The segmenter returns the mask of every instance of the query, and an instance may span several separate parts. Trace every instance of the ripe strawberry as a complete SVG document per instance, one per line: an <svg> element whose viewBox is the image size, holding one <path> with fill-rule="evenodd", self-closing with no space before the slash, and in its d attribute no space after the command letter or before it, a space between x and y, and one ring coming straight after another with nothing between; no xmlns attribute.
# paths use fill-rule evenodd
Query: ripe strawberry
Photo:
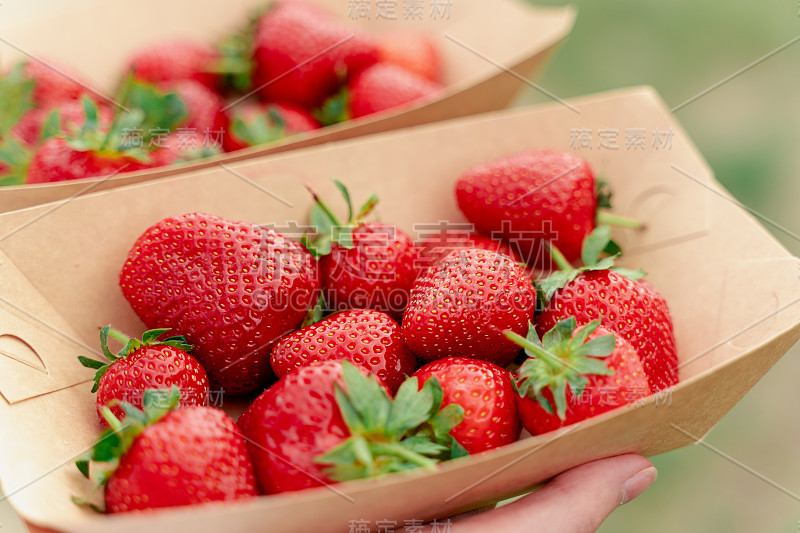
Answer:
<svg viewBox="0 0 800 533"><path fill-rule="evenodd" d="M430 377L436 377L443 390L444 398L442 405L458 404L464 411L464 420L451 431L451 435L471 454L477 453L515 442L519 437L521 429L517 405L516 395L510 372L487 361L462 357L447 357L424 365L412 375L424 384Z"/></svg>
<svg viewBox="0 0 800 533"><path fill-rule="evenodd" d="M78 101L83 96L91 92L84 83L60 66L50 61L44 62L34 60L25 62L24 71L26 78L34 82L32 97L34 103L37 107L49 109L58 105L72 101Z"/></svg>
<svg viewBox="0 0 800 533"><path fill-rule="evenodd" d="M360 370L345 361L325 361L293 370L257 398L238 421L252 456L259 485L263 493L269 494L315 487L331 483L379 475L420 467L431 468L440 461L467 454L448 432L463 418L463 410L455 404L440 410L442 392L437 380L429 380L420 391L415 377L405 381L393 401L375 378L362 375Z"/></svg>
<svg viewBox="0 0 800 533"><path fill-rule="evenodd" d="M168 329L158 329L145 332L141 341L129 338L105 325L100 332L101 348L107 360L101 361L81 356L77 357L84 367L96 369L92 391L97 393L96 404L101 423L106 423L102 410L108 407L117 418L122 418L124 413L119 402L125 402L142 410L143 393L147 389L170 388L174 385L179 387L181 405L206 405L209 392L208 378L204 369L190 353L192 348L181 335L158 340ZM125 346L116 354L112 353L107 345L109 336L122 342Z"/></svg>
<svg viewBox="0 0 800 533"><path fill-rule="evenodd" d="M585 241L582 260L588 265L579 269L573 269L556 249L554 255L562 269L540 284L546 296L546 304L536 323L537 330L541 335L555 326L557 322L568 317L574 317L578 324L585 324L602 317L603 327L618 334L632 345L639 355L651 389L657 392L678 383L678 358L671 317L667 303L651 284L642 279L644 272L628 270L614 267L612 258L599 260L599 251L605 249L610 239L610 231L607 226L601 226Z"/></svg>
<svg viewBox="0 0 800 533"><path fill-rule="evenodd" d="M237 426L223 411L214 408L194 406L175 409L180 394L174 386L171 391L147 389L144 398L144 412L128 404L125 408L127 416L122 422L108 410L103 410L110 426L92 450L77 462L78 469L88 478L90 461L110 464L110 469L94 475L98 488L104 486L106 509L112 513L244 499L257 496L257 488L252 465L245 443ZM81 505L85 500L74 499Z"/></svg>
<svg viewBox="0 0 800 533"><path fill-rule="evenodd" d="M441 83L441 59L438 46L428 34L404 31L406 32L389 32L382 35L378 45L379 60L383 63L394 64L433 82Z"/></svg>
<svg viewBox="0 0 800 533"><path fill-rule="evenodd" d="M270 143L285 137L318 129L321 124L306 110L292 104L275 102L262 104L251 102L235 109L227 126L227 130L224 140L225 151L230 152L252 146Z"/></svg>
<svg viewBox="0 0 800 533"><path fill-rule="evenodd" d="M519 352L519 348L503 336L503 331L509 329L519 333L525 331L533 316L536 304L536 291L524 268L505 255L478 249L465 249L452 252L437 265L422 273L412 288L411 299L403 317L401 335L406 344L421 360L431 361L451 356L472 357L489 361L501 366L507 366Z"/></svg>
<svg viewBox="0 0 800 533"><path fill-rule="evenodd" d="M284 0L274 4L259 20L254 38L253 52L254 68L252 82L262 99L269 101L277 100L291 102L309 108L316 107L340 88L342 78L349 77L377 61L377 48L372 39L341 24L318 6L298 0Z"/></svg>
<svg viewBox="0 0 800 533"><path fill-rule="evenodd" d="M570 262L580 258L581 243L594 228L596 219L637 228L639 223L597 211L598 207L610 207L608 192L595 177L588 163L576 154L549 150L518 153L473 167L460 177L456 185L456 196L459 207L466 217L481 233L510 240L519 245L530 266L547 266L547 242L556 245Z"/></svg>
<svg viewBox="0 0 800 533"><path fill-rule="evenodd" d="M453 251L468 248L475 248L500 253L510 257L517 262L523 262L522 258L508 244L470 231L455 229L443 229L437 233L426 235L417 241L417 246L420 251L419 265L423 267L432 266L437 264Z"/></svg>
<svg viewBox="0 0 800 533"><path fill-rule="evenodd" d="M12 129L10 133L31 147L35 147L51 137L61 132L76 132L86 121L86 116L83 104L79 101L69 101L51 109L43 108L32 109L24 114ZM103 130L107 130L112 123L114 114L106 105L97 104L98 118L98 127Z"/></svg>
<svg viewBox="0 0 800 533"><path fill-rule="evenodd" d="M320 236L312 242L305 239L306 248L320 258L320 273L326 301L334 310L371 308L386 312L396 318L400 318L407 304L410 290L417 275L416 263L418 252L411 238L395 226L383 223L362 221L374 208L378 200L374 195L354 214L347 189L342 183L333 180L345 198L348 209L348 222L343 225L327 206L312 191L315 201L311 215L311 221Z"/></svg>
<svg viewBox="0 0 800 533"><path fill-rule="evenodd" d="M194 347L194 355L206 369L213 385L233 394L242 394L256 390L272 377L268 359L272 345L279 337L298 328L320 291L315 262L301 245L270 229L243 222L235 222L209 214L193 213L164 219L145 231L134 244L120 274L122 291L136 313L147 326L162 325L182 332Z"/></svg>
<svg viewBox="0 0 800 533"><path fill-rule="evenodd" d="M177 94L186 107L186 117L180 122L179 127L197 133L214 132L224 130L227 123L227 116L223 109L225 104L222 98L216 93L195 80L181 80L179 81L162 83L158 87L164 92Z"/></svg>
<svg viewBox="0 0 800 533"><path fill-rule="evenodd" d="M137 81L153 84L190 80L198 82L210 89L216 89L219 83L219 76L215 72L216 64L220 59L219 53L212 47L206 44L178 40L161 42L141 50L130 59L126 71L133 72Z"/></svg>
<svg viewBox="0 0 800 533"><path fill-rule="evenodd" d="M380 311L366 309L340 312L285 336L274 345L271 356L271 365L277 376L282 377L294 369L320 361L345 359L377 376L394 393L408 375L412 374L416 368L416 360L400 339L400 327L390 316Z"/></svg>
<svg viewBox="0 0 800 533"><path fill-rule="evenodd" d="M442 85L427 79L396 65L380 63L363 70L349 85L349 114L351 118L357 118L384 111L393 110L402 106L410 106L418 103L422 100L429 100L435 98L443 89Z"/></svg>
<svg viewBox="0 0 800 533"><path fill-rule="evenodd" d="M545 433L619 407L650 395L651 391L639 357L634 347L621 336L600 326L601 320L594 320L576 330L576 321L573 316L559 322L539 340L533 327L529 332L527 339L509 331L508 336L523 347L529 357L519 368L517 382L520 414L524 428L533 435Z"/></svg>

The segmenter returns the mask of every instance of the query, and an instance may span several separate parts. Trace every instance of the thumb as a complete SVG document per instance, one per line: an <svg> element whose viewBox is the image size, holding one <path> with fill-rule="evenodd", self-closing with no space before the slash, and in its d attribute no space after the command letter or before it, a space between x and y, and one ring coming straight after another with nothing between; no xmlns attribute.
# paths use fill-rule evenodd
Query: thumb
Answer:
<svg viewBox="0 0 800 533"><path fill-rule="evenodd" d="M651 462L644 457L630 454L595 461L576 467L557 476L542 488L512 503L495 510L458 522L458 533L475 533L489 531L501 531L505 533L542 532L575 533L593 533L617 507L635 498L653 483L657 473Z"/></svg>

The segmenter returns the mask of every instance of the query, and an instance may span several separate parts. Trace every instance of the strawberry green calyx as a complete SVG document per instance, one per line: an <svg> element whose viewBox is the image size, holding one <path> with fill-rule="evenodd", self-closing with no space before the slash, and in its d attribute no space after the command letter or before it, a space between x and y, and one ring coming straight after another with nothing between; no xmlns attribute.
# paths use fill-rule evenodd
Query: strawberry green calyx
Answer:
<svg viewBox="0 0 800 533"><path fill-rule="evenodd" d="M350 95L346 86L336 94L328 98L322 105L322 106L313 112L314 117L324 126L334 125L351 119L349 111L348 103Z"/></svg>
<svg viewBox="0 0 800 533"><path fill-rule="evenodd" d="M343 224L328 206L310 187L306 186L314 201L310 215L310 221L318 237L311 239L308 235L304 235L301 242L315 258L330 254L332 248L332 244L335 243L347 249L353 249L352 232L374 209L378 202L377 196L372 194L357 212L354 212L350 194L346 186L341 182L334 179L333 182L344 198L348 211L347 222Z"/></svg>
<svg viewBox="0 0 800 533"><path fill-rule="evenodd" d="M245 121L242 117L236 117L233 121L231 127L234 134L251 146L270 143L278 140L286 136L285 133L286 126L285 122L275 110L270 110L265 114L261 114L250 120Z"/></svg>
<svg viewBox="0 0 800 533"><path fill-rule="evenodd" d="M611 199L613 195L612 190L608 182L601 177L596 177L595 193L597 202L596 223L599 225L608 225L639 230L644 228L644 224L637 220L608 212L609 211L600 211L600 209L612 209Z"/></svg>
<svg viewBox="0 0 800 533"><path fill-rule="evenodd" d="M100 334L101 349L107 361L102 361L78 355L79 362L85 367L97 370L93 382L92 394L97 391L101 379L111 365L118 360L126 357L143 347L150 346L170 346L186 352L190 353L193 347L183 336L172 336L161 340L157 339L167 332L170 328L149 330L143 333L141 340L131 338L107 325L101 329ZM123 344L123 348L115 354L108 347L109 336Z"/></svg>
<svg viewBox="0 0 800 533"><path fill-rule="evenodd" d="M572 281L582 272L602 270L612 270L624 276L634 280L641 279L646 274L642 269L634 270L614 266L614 261L621 253L621 249L611 238L611 230L608 225L598 226L583 242L581 259L585 265L577 268L572 266L554 245L550 244L550 254L553 260L560 269L538 284L538 288L544 297L542 304L546 304L552 297L555 292Z"/></svg>
<svg viewBox="0 0 800 533"><path fill-rule="evenodd" d="M0 167L4 167L4 171L0 173L0 186L5 186L20 185L24 183L28 167L33 154L31 150L22 144L10 138L3 138L0 135Z"/></svg>
<svg viewBox="0 0 800 533"><path fill-rule="evenodd" d="M343 362L343 377L347 392L336 385L335 394L342 416L351 433L351 437L335 448L317 458L316 463L331 465L324 470L336 481L347 481L418 468L432 469L441 461L468 455L466 451L448 432L463 420L464 412L460 406L451 404L442 409L443 391L438 381L431 377L420 390L417 378L408 378L400 387L393 400L375 378L365 376L349 362Z"/></svg>
<svg viewBox="0 0 800 533"><path fill-rule="evenodd" d="M101 470L94 476L95 485L89 496L106 484L117 467L120 459L131 447L136 439L144 430L148 426L156 423L179 405L180 393L178 387L174 386L170 389L148 389L143 392L143 410L138 409L132 405L125 402L119 402L126 415L123 420L118 419L107 405L102 409L102 413L109 425L109 429L105 430L93 447L76 461L76 467L86 478L91 479L90 472L90 462L104 463L109 466ZM83 498L72 497L73 502L79 505L87 505L89 497ZM94 506L98 510L103 510Z"/></svg>
<svg viewBox="0 0 800 533"><path fill-rule="evenodd" d="M35 82L25 77L25 62L20 62L14 66L6 76L0 76L0 139L7 137L9 132L13 127L26 112L34 107L32 96Z"/></svg>
<svg viewBox="0 0 800 533"><path fill-rule="evenodd" d="M574 399L580 397L588 382L587 375L610 375L614 373L601 358L609 356L615 350L616 340L613 334L587 339L600 325L600 320L592 321L576 331L576 321L573 316L559 322L539 340L534 327L530 327L526 339L510 330L505 331L505 336L522 347L529 358L519 368L516 387L520 396L533 398L550 414L554 413L551 401L545 396L545 391L549 391L555 404L555 413L561 420L565 420L567 404L567 386L570 386Z"/></svg>

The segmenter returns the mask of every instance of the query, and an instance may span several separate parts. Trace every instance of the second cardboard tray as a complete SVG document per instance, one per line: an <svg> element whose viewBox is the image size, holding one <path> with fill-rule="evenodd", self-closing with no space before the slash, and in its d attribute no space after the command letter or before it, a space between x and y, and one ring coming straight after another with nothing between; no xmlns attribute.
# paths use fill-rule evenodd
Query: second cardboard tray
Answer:
<svg viewBox="0 0 800 533"><path fill-rule="evenodd" d="M313 0L349 25L377 33L400 30L426 31L436 41L442 53L445 92L434 100L395 112L350 121L266 145L255 147L177 167L135 172L109 178L90 178L61 183L0 188L0 213L168 175L283 151L505 108L513 97L542 66L559 42L568 34L575 20L575 8L535 7L522 0L458 0L454 2L416 2L425 8L413 16L406 16L402 4L395 1L394 21L378 15L377 4L365 13L353 12L357 3L334 0ZM241 25L253 10L264 5L266 0L235 0L207 3L200 10L192 0L139 0L133 11L127 3L116 4L94 0L79 0L61 8L61 12L40 15L23 20L0 34L0 58L5 65L25 55L54 61L84 75L91 87L105 94L113 94L126 60L134 51L167 38L184 38L209 42Z"/></svg>
<svg viewBox="0 0 800 533"><path fill-rule="evenodd" d="M243 531L314 532L347 531L352 520L427 520L452 514L522 492L568 468L593 459L625 452L653 455L684 446L702 437L800 337L800 285L797 261L720 187L694 146L653 89L635 88L527 109L510 110L243 162L226 169L218 167L0 215L0 479L14 506L27 522L63 531ZM165 216L197 211L286 228L305 221L310 200L302 182L309 183L327 197L336 194L329 177L345 181L358 201L374 191L382 198L378 215L412 233L438 221L464 222L454 202L453 185L459 174L474 164L520 150L545 147L576 150L614 186L616 212L646 221L646 232L620 234L628 266L643 266L672 309L679 352L681 383L666 393L567 428L444 465L436 472L417 472L262 498L250 502L108 517L75 507L69 498L88 489L72 462L96 437L100 430L88 381L93 373L79 366L74 356L96 350L98 328L110 322L133 334L144 329L117 287L118 272L134 239L149 226Z"/></svg>

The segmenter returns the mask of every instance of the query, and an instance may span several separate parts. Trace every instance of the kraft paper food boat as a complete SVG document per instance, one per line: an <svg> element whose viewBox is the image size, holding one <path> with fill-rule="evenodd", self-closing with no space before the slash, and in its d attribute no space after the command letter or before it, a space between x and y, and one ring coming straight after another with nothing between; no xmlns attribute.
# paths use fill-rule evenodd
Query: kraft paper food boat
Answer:
<svg viewBox="0 0 800 533"><path fill-rule="evenodd" d="M175 168L129 173L107 179L93 178L51 185L9 187L0 189L0 213L184 171L188 168L202 168L277 152L505 108L536 70L541 68L558 43L568 34L575 20L575 8L534 7L521 0L439 0L435 3L425 2L421 21L418 15L405 20L404 3L399 1L383 3L396 5L395 20L377 19L377 2L360 2L371 6L370 19L354 17L349 8L360 3L337 0L313 0L347 23L376 32L404 29L426 31L437 40L443 55L445 91L439 98L417 106L375 118L366 117L261 147L256 147ZM128 4L85 0L67 10L19 22L19 26L0 33L0 57L5 65L20 58L20 51L52 60L83 74L91 87L106 94L113 94L125 61L132 53L165 37L183 37L201 41L210 41L241 25L255 8L265 5L268 0L231 0L224 2L205 2L201 10L192 0L140 0L132 10Z"/></svg>
<svg viewBox="0 0 800 533"><path fill-rule="evenodd" d="M0 457L0 479L14 506L29 523L64 531L219 531L326 532L347 531L350 521L423 520L446 516L528 490L557 473L585 461L626 452L654 455L690 444L705 434L800 337L800 285L797 261L718 185L701 156L652 88L635 88L537 107L504 111L242 162L233 166L234 173L215 168L0 215ZM681 383L670 392L554 433L526 439L501 449L443 465L435 473L421 472L261 498L245 503L108 517L75 507L69 495L86 493L87 485L71 462L92 443L100 431L89 384L92 372L79 366L74 356L95 349L98 326L112 323L133 334L143 330L118 288L117 275L131 244L144 229L164 217L198 210L260 223L304 222L310 202L302 180L326 195L336 194L329 177L346 180L357 199L376 191L382 198L380 216L413 233L416 224L463 220L455 206L452 184L459 174L473 164L536 146L578 150L614 186L616 211L644 220L649 228L643 233L621 233L628 266L645 266L652 282L668 300L674 317L681 362Z"/></svg>

